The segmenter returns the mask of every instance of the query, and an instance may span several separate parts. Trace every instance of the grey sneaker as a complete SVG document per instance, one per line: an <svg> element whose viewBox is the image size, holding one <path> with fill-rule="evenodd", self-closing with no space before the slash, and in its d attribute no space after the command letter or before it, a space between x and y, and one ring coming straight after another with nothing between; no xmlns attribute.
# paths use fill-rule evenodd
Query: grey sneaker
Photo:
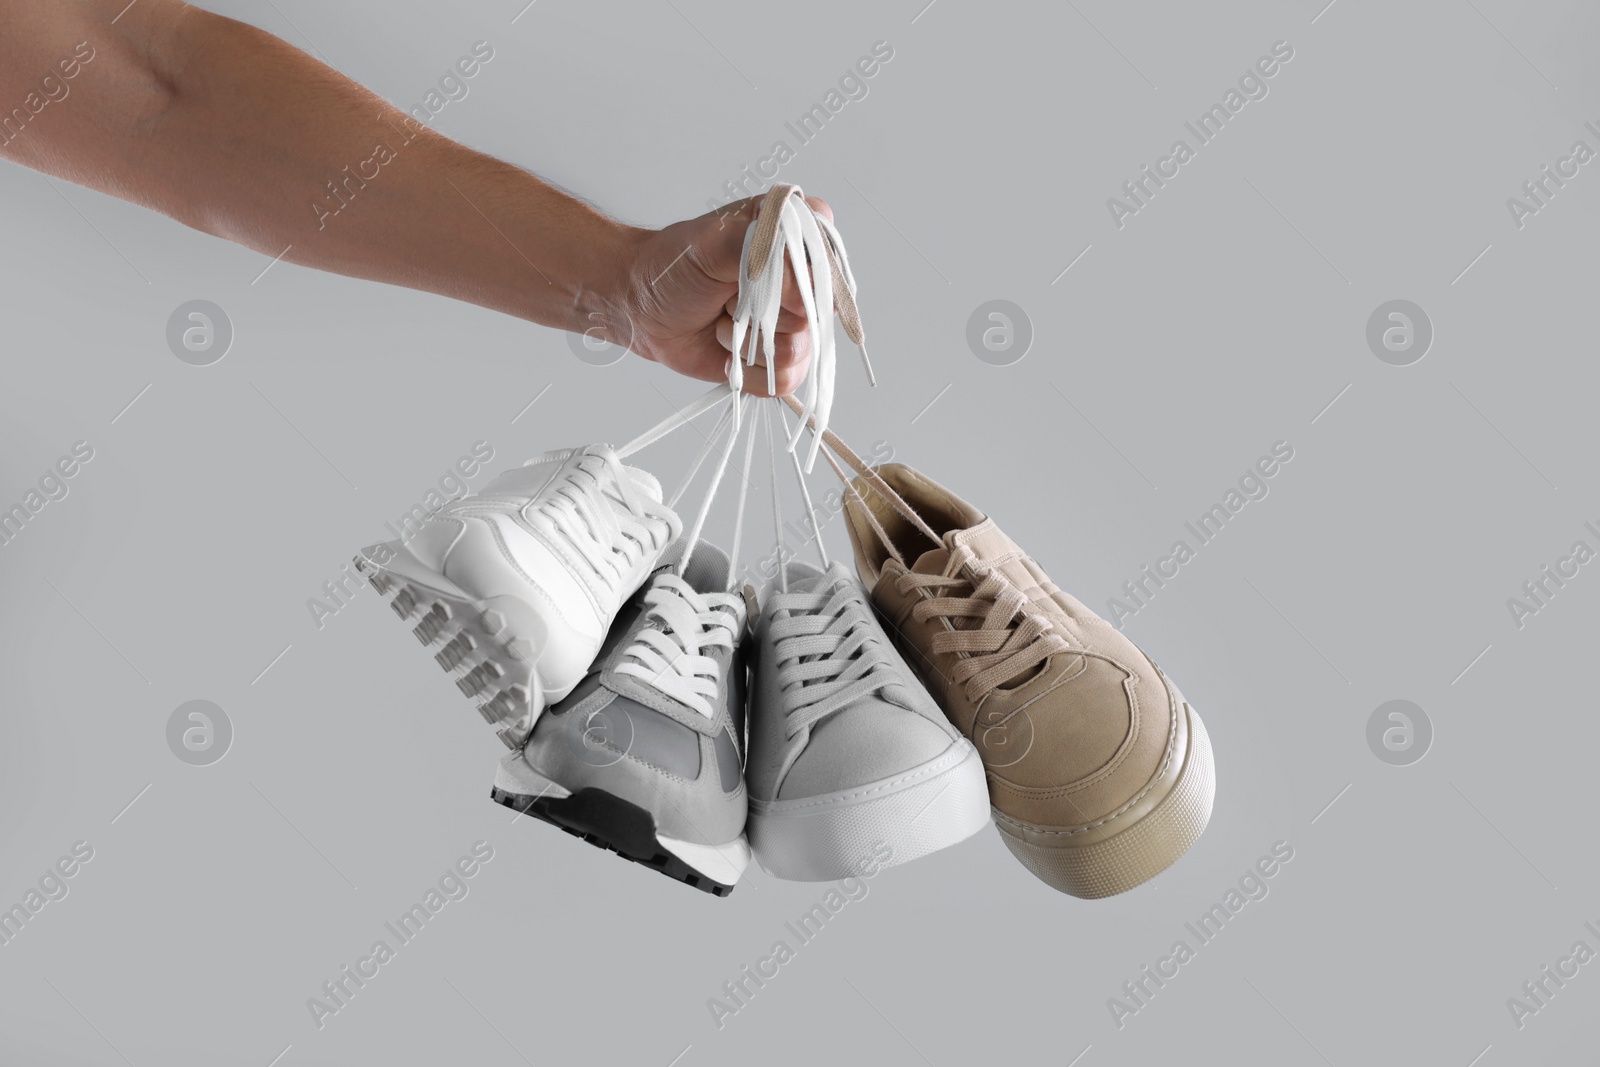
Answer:
<svg viewBox="0 0 1600 1067"><path fill-rule="evenodd" d="M564 700L544 711L525 747L502 758L491 794L494 800L719 897L730 893L748 864L750 852L744 833L748 802L740 770L746 691L744 599L727 591L731 565L716 547L700 543L681 578L671 565L658 569L618 615L590 671Z"/></svg>
<svg viewBox="0 0 1600 1067"><path fill-rule="evenodd" d="M779 877L810 881L831 880L912 860L965 840L988 824L989 802L982 761L974 748L949 722L894 649L874 615L856 578L837 562L824 571L803 563L790 563L786 591L770 591L753 646L755 659L746 778L750 794L749 838L762 866Z"/></svg>

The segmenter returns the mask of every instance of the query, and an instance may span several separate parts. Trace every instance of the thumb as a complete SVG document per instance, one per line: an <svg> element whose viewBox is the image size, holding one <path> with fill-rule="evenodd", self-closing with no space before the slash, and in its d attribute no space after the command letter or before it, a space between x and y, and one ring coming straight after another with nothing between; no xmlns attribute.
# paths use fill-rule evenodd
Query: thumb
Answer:
<svg viewBox="0 0 1600 1067"><path fill-rule="evenodd" d="M757 216L762 197L752 197L733 202L708 213L693 221L699 226L696 241L701 257L701 264L706 273L719 282L736 283L746 230Z"/></svg>

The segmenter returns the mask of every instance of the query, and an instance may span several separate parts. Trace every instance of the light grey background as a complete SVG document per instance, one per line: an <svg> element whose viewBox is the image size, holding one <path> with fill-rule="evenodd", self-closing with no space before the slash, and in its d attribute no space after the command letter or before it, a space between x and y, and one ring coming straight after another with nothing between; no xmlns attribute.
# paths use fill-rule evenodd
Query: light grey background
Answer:
<svg viewBox="0 0 1600 1067"><path fill-rule="evenodd" d="M700 214L725 181L756 160L879 39L895 56L782 173L833 204L852 256L882 387L871 393L844 351L836 425L864 449L877 441L985 507L1071 591L1099 609L1280 439L1295 459L1127 625L1202 710L1216 745L1219 786L1211 829L1156 884L1102 903L1063 897L1027 875L989 830L958 848L881 875L719 1032L705 1005L825 891L753 872L730 900L701 895L496 807L486 797L499 746L369 591L317 629L305 601L482 438L507 466L543 449L632 436L700 388L631 358L603 370L580 363L561 334L444 300L277 263L72 185L2 168L0 502L9 507L78 439L96 456L0 555L7 738L0 773L0 904L11 905L78 839L95 857L0 955L0 1060L31 1064L554 1064L1024 1063L1525 1064L1594 1063L1600 964L1591 964L1519 1031L1505 1002L1600 920L1593 812L1595 568L1587 567L1519 631L1505 602L1600 519L1593 451L1597 164L1517 229L1505 202L1600 120L1599 17L1579 2L1309 0L1212 4L728 3L477 0L451 4L237 0L204 5L275 32L406 107L479 39L497 54L434 125L644 224ZM496 851L471 888L319 1031L305 1003L480 838ZM1280 39L1295 50L1270 87L1120 230L1105 204ZM1106 1005L1280 839L1296 858L1121 1030ZM966 346L968 314L992 298L1016 302L1033 322L1032 351L1012 367L981 362ZM167 749L168 716L193 699L214 700L232 719L232 751L212 766L187 766ZM167 350L167 316L193 298L223 306L236 332L226 359L195 368ZM1394 298L1424 307L1436 333L1425 360L1396 368L1367 349L1367 316ZM1436 735L1421 763L1390 767L1367 749L1367 718L1391 698L1422 706ZM643 458L670 479L697 442L683 434Z"/></svg>

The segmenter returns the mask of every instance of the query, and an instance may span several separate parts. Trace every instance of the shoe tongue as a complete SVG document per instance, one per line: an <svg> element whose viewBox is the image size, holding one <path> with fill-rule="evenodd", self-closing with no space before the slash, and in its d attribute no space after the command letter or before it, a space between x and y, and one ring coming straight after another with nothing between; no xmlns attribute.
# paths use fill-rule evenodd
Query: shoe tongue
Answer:
<svg viewBox="0 0 1600 1067"><path fill-rule="evenodd" d="M991 519L985 519L969 528L948 531L944 536L942 546L925 552L917 559L911 568L913 572L925 574L943 574L947 570L951 556L960 548L967 547L979 561L995 560L1019 552L1015 543L997 527Z"/></svg>
<svg viewBox="0 0 1600 1067"><path fill-rule="evenodd" d="M793 560L786 565L786 580L789 592L813 592L817 585L825 579L825 573L815 565L801 560Z"/></svg>
<svg viewBox="0 0 1600 1067"><path fill-rule="evenodd" d="M978 560L992 560L1018 553L1017 545L995 525L992 519L986 519L971 528L950 531L945 536L945 543L952 551L961 547L968 547Z"/></svg>
<svg viewBox="0 0 1600 1067"><path fill-rule="evenodd" d="M701 541L696 546L693 554L683 572L684 580L694 589L701 594L726 592L729 582L731 564L727 555L714 545Z"/></svg>
<svg viewBox="0 0 1600 1067"><path fill-rule="evenodd" d="M645 469L622 463L621 468L631 485L647 495L655 503L663 502L663 491L659 480ZM551 451L528 461L527 465L566 461L576 456L596 456L605 457L613 452L611 445L596 443L582 448Z"/></svg>
<svg viewBox="0 0 1600 1067"><path fill-rule="evenodd" d="M622 468L634 485L647 494L653 502L660 504L663 500L663 491L659 480L651 473L641 468L626 465Z"/></svg>

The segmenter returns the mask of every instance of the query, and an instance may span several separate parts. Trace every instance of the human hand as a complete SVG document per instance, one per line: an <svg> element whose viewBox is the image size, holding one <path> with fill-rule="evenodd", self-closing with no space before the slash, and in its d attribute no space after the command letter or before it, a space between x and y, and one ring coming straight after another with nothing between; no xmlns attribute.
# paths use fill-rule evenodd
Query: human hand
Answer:
<svg viewBox="0 0 1600 1067"><path fill-rule="evenodd" d="M733 313L737 301L739 265L745 231L756 218L763 198L755 197L657 231L637 231L613 323L606 328L618 343L625 343L635 353L689 377L709 381L725 380L731 352ZM812 357L811 337L792 266L786 263L774 356L777 395L790 395L803 383ZM745 375L745 392L767 397L766 356L758 349L756 371ZM832 221L832 209L821 198L806 198L812 209Z"/></svg>

